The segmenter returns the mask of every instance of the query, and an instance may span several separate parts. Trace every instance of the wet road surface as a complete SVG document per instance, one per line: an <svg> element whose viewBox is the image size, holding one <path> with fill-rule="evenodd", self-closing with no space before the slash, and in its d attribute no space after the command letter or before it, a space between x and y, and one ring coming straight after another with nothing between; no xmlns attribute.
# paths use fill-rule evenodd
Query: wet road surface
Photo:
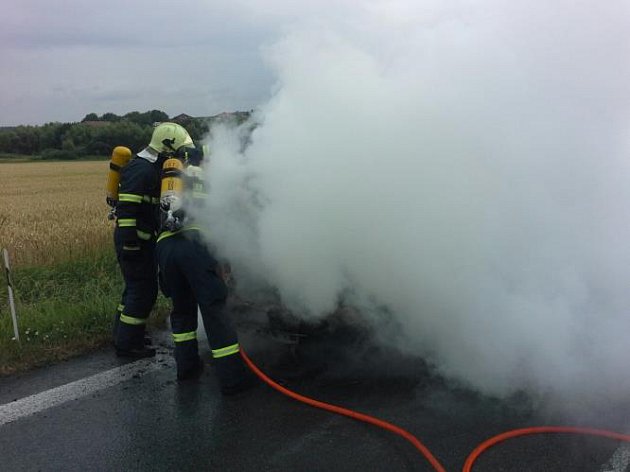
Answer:
<svg viewBox="0 0 630 472"><path fill-rule="evenodd" d="M231 399L220 396L210 363L199 381L177 384L168 334L162 333L160 350L156 359L132 364L127 371L118 369L130 365L117 360L109 350L18 376L0 379L0 420L11 413L18 416L0 425L0 471L241 471L245 472L282 471L433 471L424 458L404 439L375 427L306 406L285 397L265 385ZM316 340L304 343L297 351L273 340L264 339L253 332L242 335L242 342L253 360L284 385L306 395L384 419L410 431L428 447L448 471L460 471L466 457L480 441L510 429L564 421L550 413L537 411L523 395L501 401L483 396L447 382L430 372L419 359L412 359L376 348L364 350L360 355L330 349L333 343ZM620 444L613 440L566 435L550 436L523 437L497 446L480 458L473 471L624 472L625 465L607 465ZM613 412L593 427L618 428L621 413ZM202 354L209 358L208 346L201 344ZM48 400L54 387L57 401ZM23 405L19 413L10 406Z"/></svg>

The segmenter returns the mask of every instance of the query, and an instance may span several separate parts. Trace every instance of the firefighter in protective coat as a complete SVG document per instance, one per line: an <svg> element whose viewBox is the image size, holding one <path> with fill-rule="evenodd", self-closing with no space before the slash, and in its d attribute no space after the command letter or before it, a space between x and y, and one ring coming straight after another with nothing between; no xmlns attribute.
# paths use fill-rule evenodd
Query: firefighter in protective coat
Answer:
<svg viewBox="0 0 630 472"><path fill-rule="evenodd" d="M219 264L204 241L201 228L194 223L194 213L202 208L206 197L201 168L202 151L191 147L178 148L177 158L181 165L165 161L162 185L162 225L157 244L157 252L162 290L172 301L171 325L175 348L178 380L196 379L202 373L204 363L198 355L197 324L199 308L210 346L215 369L224 395L234 394L254 386L255 380L246 368L240 355L238 337L225 308L228 289ZM181 184L174 182L179 178L183 179Z"/></svg>
<svg viewBox="0 0 630 472"><path fill-rule="evenodd" d="M149 145L135 156L121 171L118 198L116 205L116 227L114 233L114 239L117 257L124 280L124 289L114 324L114 343L117 355L121 357L137 358L152 357L156 351L145 343L145 324L156 300L158 291L158 273L155 248L160 219L159 204L161 167L165 159L179 147L192 145L193 141L186 130L180 125L168 122L159 124L154 128Z"/></svg>

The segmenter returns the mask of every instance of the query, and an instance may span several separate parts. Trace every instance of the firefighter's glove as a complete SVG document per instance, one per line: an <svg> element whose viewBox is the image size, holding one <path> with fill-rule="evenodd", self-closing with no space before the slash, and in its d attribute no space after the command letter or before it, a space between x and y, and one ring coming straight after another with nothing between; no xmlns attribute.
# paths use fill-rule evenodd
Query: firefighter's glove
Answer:
<svg viewBox="0 0 630 472"><path fill-rule="evenodd" d="M123 244L122 251L122 258L125 260L135 260L141 257L141 247L137 241L128 241Z"/></svg>

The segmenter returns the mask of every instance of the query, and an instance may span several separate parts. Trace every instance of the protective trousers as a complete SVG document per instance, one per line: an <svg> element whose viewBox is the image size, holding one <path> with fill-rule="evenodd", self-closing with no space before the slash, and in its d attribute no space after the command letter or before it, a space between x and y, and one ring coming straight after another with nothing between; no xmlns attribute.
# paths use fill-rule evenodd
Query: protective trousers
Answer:
<svg viewBox="0 0 630 472"><path fill-rule="evenodd" d="M157 264L155 253L155 240L140 241L140 250L130 256L127 251L122 250L123 242L117 228L114 233L114 239L117 258L124 280L124 289L121 302L118 308L114 328L114 342L116 347L123 350L138 349L144 346L145 325L156 300L158 291Z"/></svg>
<svg viewBox="0 0 630 472"><path fill-rule="evenodd" d="M196 331L199 307L214 361L213 362L223 391L228 390L244 381L247 375L244 364L239 354L239 346L236 332L225 310L225 302L227 295L227 288L224 282L217 274L217 262L211 255L203 244L196 230L178 232L166 238L158 238L157 253L160 275L160 283L164 294L172 299L171 324L175 347L175 358L179 375L194 369L199 362L198 347Z"/></svg>

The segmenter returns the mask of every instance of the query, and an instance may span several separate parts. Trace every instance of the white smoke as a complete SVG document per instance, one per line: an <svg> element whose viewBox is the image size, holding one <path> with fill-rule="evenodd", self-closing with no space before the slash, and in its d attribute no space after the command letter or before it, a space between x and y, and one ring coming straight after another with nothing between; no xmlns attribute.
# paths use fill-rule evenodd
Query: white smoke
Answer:
<svg viewBox="0 0 630 472"><path fill-rule="evenodd" d="M342 295L361 307L385 305L405 330L405 343L399 347L429 356L441 371L489 393L502 394L521 388L584 392L599 391L615 397L630 393L630 376L624 374L630 354L630 15L627 2L529 1L519 2L479 1L451 2L366 2L343 20L310 18L296 25L266 53L278 79L271 101L261 106L251 144L241 155L238 133L244 130L215 129L211 141L209 229L221 253L231 260L241 288L274 287L286 305L299 315L318 318L334 310Z"/></svg>

